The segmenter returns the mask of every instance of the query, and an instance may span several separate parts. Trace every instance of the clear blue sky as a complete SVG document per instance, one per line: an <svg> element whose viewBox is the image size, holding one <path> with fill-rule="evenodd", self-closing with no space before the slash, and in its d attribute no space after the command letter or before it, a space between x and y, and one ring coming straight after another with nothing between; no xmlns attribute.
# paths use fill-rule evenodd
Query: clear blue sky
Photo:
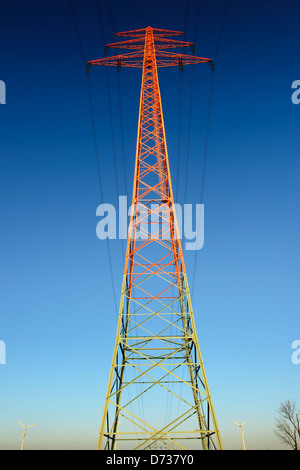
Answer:
<svg viewBox="0 0 300 470"><path fill-rule="evenodd" d="M0 3L0 79L6 82L7 105L0 105L1 276L0 339L6 343L6 365L0 365L0 448L14 449L20 446L22 429L18 422L38 424L27 432L25 448L95 448L98 434L116 330L116 313L106 243L96 238L96 207L102 202L115 203L118 196L115 181L105 68L92 69L90 78L104 187L104 202L100 198L85 73L68 1L6 1ZM194 283L193 302L198 334L224 447L241 449L240 430L231 422L248 420L245 430L247 448L276 449L281 448L273 433L274 421L281 400L294 399L300 408L300 366L292 363L292 341L300 339L299 316L299 138L300 107L291 102L292 82L300 78L298 1L259 0L244 2L230 0L215 71L204 196L205 212L205 244L197 256L197 274L193 280L195 252L186 252L188 279ZM185 169L187 146L191 68L185 67L183 77L180 180L176 181L178 142L180 71L175 67L159 72L173 186L179 190L179 202L198 203L199 197L207 117L210 71L207 64L195 66L190 152L190 172L187 179ZM187 22L187 1L168 0L147 2L111 0L112 22L107 1L100 0L106 42L112 42L112 23L118 32L147 26L186 31L185 40L196 41L196 55L214 58L224 2L220 0L203 0L196 39L197 1L191 0ZM131 197L141 74L141 70L121 70L121 81L127 166L127 186ZM73 0L87 60L103 58L104 48L97 18L96 2ZM125 195L119 111L117 72L114 68L109 73L112 95L113 117L120 193ZM123 266L120 242L112 240L113 280L118 304ZM187 200L183 200L184 185L188 180Z"/></svg>

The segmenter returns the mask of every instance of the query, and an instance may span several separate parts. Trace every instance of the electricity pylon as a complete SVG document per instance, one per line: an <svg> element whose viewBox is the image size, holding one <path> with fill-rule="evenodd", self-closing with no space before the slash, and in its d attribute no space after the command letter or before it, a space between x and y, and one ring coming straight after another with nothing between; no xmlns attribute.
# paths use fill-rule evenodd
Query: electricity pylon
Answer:
<svg viewBox="0 0 300 470"><path fill-rule="evenodd" d="M189 439L197 439L203 449L222 449L222 444L197 336L181 243L174 205L157 68L178 65L181 70L184 64L208 63L213 67L211 59L169 52L163 49L191 46L193 52L193 43L169 39L184 33L147 27L142 29L115 34L128 38L124 41L106 45L106 52L111 48L132 49L130 53L88 61L87 73L93 65L128 67L142 68L142 76L132 206L116 336L97 448L111 450L118 448L148 449L158 445L174 449L185 449Z"/></svg>
<svg viewBox="0 0 300 470"><path fill-rule="evenodd" d="M21 422L19 420L20 425L24 428L23 437L22 435L21 449L19 450L23 450L25 437L27 429L30 427L34 426L36 423L26 426Z"/></svg>

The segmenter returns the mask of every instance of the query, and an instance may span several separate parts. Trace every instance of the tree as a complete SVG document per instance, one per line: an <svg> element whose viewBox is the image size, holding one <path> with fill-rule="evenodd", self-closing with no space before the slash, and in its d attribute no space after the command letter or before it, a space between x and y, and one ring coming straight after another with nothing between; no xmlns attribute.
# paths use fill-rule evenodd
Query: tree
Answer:
<svg viewBox="0 0 300 470"><path fill-rule="evenodd" d="M296 408L295 402L291 402L290 399L280 403L279 412L279 417L275 421L275 427L274 432L284 445L288 446L294 450L300 450L300 412Z"/></svg>

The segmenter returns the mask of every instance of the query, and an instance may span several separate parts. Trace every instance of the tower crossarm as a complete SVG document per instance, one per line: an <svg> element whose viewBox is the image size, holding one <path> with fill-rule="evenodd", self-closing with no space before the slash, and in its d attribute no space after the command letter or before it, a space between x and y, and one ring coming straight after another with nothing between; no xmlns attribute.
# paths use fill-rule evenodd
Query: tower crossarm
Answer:
<svg viewBox="0 0 300 470"><path fill-rule="evenodd" d="M92 65L124 67L142 68L145 50L145 40L147 33L151 28L156 58L156 67L163 67L174 66L179 65L180 69L185 65L204 63L209 63L210 67L213 68L212 59L200 57L194 55L190 55L167 51L163 49L190 47L194 53L194 43L170 39L168 36L184 34L180 32L156 29L149 27L141 30L130 31L122 33L117 33L116 36L123 36L133 38L123 41L107 44L105 48L106 55L110 48L126 49L131 51L125 54L121 54L94 60L90 60L87 65L87 71L89 71Z"/></svg>
<svg viewBox="0 0 300 470"><path fill-rule="evenodd" d="M153 34L157 37L166 37L173 36L182 35L185 33L178 31L169 30L154 28L152 28L148 25L148 28L143 28L141 29L134 30L122 32L115 33L115 36L120 37L134 37L138 35L142 35L145 37L147 30L149 27L153 32Z"/></svg>
<svg viewBox="0 0 300 470"><path fill-rule="evenodd" d="M144 50L145 35L141 35L133 39L111 43L106 45L106 52L110 48L131 49ZM155 37L155 46L156 50L159 49L173 48L184 47L191 47L192 51L194 45L192 42L188 42L180 41L162 37Z"/></svg>

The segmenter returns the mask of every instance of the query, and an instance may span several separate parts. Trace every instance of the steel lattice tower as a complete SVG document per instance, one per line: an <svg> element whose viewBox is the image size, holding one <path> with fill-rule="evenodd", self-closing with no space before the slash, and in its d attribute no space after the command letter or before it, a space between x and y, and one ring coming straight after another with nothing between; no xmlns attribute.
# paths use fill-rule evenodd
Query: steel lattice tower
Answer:
<svg viewBox="0 0 300 470"><path fill-rule="evenodd" d="M177 221L175 213L160 92L157 71L157 67L180 65L181 70L184 64L209 63L212 68L212 60L163 50L185 46L193 47L192 43L169 39L184 33L146 27L148 28L115 34L130 39L105 46L107 52L109 48L133 49L131 52L88 62L87 71L94 65L143 68L142 76L132 206L116 336L97 449L113 450L119 448L150 449L158 445L171 449L183 449L192 442L192 448L197 448L197 442L205 449L222 449L222 444L198 341Z"/></svg>

